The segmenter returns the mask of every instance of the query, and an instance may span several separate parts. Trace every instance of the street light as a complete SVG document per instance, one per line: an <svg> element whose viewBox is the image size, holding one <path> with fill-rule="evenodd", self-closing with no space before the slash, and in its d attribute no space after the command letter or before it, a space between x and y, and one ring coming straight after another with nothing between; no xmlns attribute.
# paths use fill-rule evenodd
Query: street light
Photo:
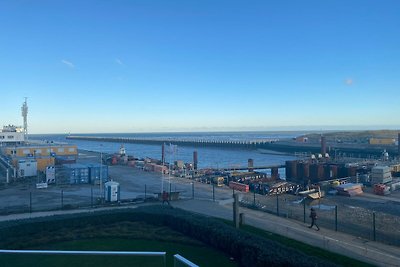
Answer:
<svg viewBox="0 0 400 267"><path fill-rule="evenodd" d="M100 181L100 199L104 198L103 197L102 190L102 144L100 144L100 177L99 175Z"/></svg>

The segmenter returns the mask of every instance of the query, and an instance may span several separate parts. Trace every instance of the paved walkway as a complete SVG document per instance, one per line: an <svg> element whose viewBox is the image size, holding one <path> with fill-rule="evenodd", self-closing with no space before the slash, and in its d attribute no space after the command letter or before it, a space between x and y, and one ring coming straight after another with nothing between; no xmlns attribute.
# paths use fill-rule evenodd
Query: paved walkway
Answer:
<svg viewBox="0 0 400 267"><path fill-rule="evenodd" d="M291 238L313 246L318 247L372 264L379 266L400 266L400 247L391 246L376 242L364 240L350 235L322 228L318 231L308 228L304 223L280 217L267 213L240 207L240 213L245 213L245 223L267 231ZM196 200L184 200L170 203L175 207L215 217L232 220L233 216L233 210L232 205L225 202L216 202L194 199Z"/></svg>

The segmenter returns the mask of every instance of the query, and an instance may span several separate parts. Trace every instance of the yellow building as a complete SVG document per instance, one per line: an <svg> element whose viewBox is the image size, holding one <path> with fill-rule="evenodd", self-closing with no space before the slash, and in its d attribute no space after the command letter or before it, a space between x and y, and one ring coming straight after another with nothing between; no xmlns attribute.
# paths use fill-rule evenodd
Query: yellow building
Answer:
<svg viewBox="0 0 400 267"><path fill-rule="evenodd" d="M17 157L48 156L77 156L78 154L77 145L61 145L53 144L51 145L45 145L25 146L21 146L7 147L3 149L5 155L13 157Z"/></svg>
<svg viewBox="0 0 400 267"><path fill-rule="evenodd" d="M394 138L370 138L369 140L369 144L374 145L394 145L396 141Z"/></svg>
<svg viewBox="0 0 400 267"><path fill-rule="evenodd" d="M53 144L49 145L45 145L23 146L19 146L7 147L3 148L3 154L12 158L13 165L16 166L18 165L18 161L22 159L33 159L37 161L37 169L40 171L45 171L46 167L55 165L55 158L60 157L65 157L72 158L76 159L78 155L78 150L76 145Z"/></svg>

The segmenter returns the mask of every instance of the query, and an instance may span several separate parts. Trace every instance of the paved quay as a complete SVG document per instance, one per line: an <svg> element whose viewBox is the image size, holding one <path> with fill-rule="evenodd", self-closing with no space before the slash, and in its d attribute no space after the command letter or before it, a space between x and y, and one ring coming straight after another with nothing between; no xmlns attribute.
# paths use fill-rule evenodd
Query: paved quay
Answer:
<svg viewBox="0 0 400 267"><path fill-rule="evenodd" d="M293 239L300 241L307 244L363 261L378 266L400 266L400 248L362 239L346 234L322 228L318 231L308 228L308 224L284 218L271 214L240 207L240 213L244 213L245 217L245 223L252 226ZM232 220L233 216L233 211L232 204L227 204L228 201L213 202L206 200L183 200L171 203L173 207L179 208L190 211L214 217Z"/></svg>

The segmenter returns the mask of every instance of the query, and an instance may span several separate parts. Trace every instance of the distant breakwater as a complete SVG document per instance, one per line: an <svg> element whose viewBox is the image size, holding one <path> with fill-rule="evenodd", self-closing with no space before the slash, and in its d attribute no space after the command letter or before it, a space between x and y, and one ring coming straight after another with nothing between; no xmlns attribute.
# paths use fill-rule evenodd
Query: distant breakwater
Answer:
<svg viewBox="0 0 400 267"><path fill-rule="evenodd" d="M153 145L172 144L180 146L197 147L214 147L234 149L241 149L252 150L261 149L292 154L299 152L314 153L320 153L321 149L319 144L301 144L284 141L280 141L276 139L255 140L241 141L234 140L230 141L226 140L198 139L193 140L185 139L159 139L123 137L110 137L88 136L67 136L65 139L103 142L124 143L142 144ZM395 152L390 148L351 145L331 146L327 145L328 152L333 156L338 153L355 156L364 157L371 155L381 155L384 148L385 149L390 152Z"/></svg>
<svg viewBox="0 0 400 267"><path fill-rule="evenodd" d="M203 147L223 147L230 148L249 149L253 149L262 148L269 149L271 148L267 145L277 141L277 139L240 141L215 140L205 139L197 139L193 140L185 139L151 139L143 138L109 137L87 136L67 136L66 139L82 140L87 141L107 142L122 143L127 143L155 145L160 145L165 144L167 145L172 144L180 146Z"/></svg>

